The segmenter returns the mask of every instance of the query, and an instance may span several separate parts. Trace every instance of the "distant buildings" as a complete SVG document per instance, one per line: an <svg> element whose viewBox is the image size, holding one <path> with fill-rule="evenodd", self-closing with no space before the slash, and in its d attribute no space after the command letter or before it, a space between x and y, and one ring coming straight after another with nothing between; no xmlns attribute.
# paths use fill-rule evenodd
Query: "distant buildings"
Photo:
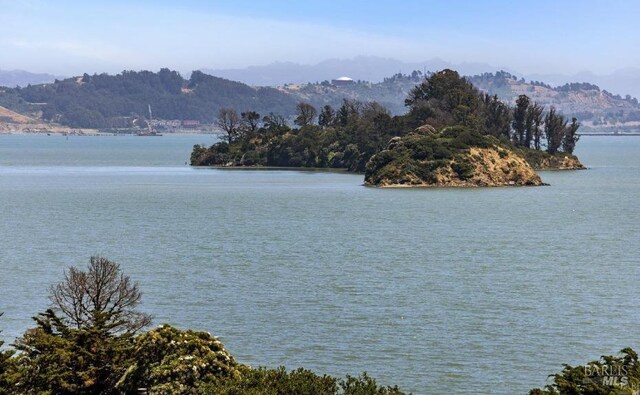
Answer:
<svg viewBox="0 0 640 395"><path fill-rule="evenodd" d="M201 126L200 121L196 120L183 120L182 123L182 128L185 129L197 129Z"/></svg>
<svg viewBox="0 0 640 395"><path fill-rule="evenodd" d="M168 130L177 129L181 126L181 121L179 120L169 120L153 119L150 121L152 127L158 129Z"/></svg>
<svg viewBox="0 0 640 395"><path fill-rule="evenodd" d="M183 129L201 129L204 125L198 120L179 120L175 119L171 120L157 119L153 119L149 121L141 118L137 119L131 115L127 117L112 117L108 119L109 123L107 127L111 128L122 129L134 127L143 128L147 128L147 123L148 121L153 129L167 131L173 131Z"/></svg>
<svg viewBox="0 0 640 395"><path fill-rule="evenodd" d="M355 84L355 81L352 79L344 76L336 79L332 79L331 84L335 86L346 86L350 85Z"/></svg>

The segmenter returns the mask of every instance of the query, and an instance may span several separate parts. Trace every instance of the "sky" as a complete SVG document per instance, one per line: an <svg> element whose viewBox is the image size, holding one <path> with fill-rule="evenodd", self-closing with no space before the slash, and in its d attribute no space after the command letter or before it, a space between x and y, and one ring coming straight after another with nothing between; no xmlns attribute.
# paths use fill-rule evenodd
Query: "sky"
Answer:
<svg viewBox="0 0 640 395"><path fill-rule="evenodd" d="M187 73L196 69L240 68L282 61L312 64L331 58L352 58L359 55L371 55L413 62L439 58L452 63L477 62L524 73L574 73L589 71L598 74L609 74L619 69L640 68L639 33L640 1L634 0L539 0L535 1L463 0L430 1L424 0L341 0L285 0L137 1L85 1L0 0L0 70L20 69L66 76L86 73L168 68Z"/></svg>

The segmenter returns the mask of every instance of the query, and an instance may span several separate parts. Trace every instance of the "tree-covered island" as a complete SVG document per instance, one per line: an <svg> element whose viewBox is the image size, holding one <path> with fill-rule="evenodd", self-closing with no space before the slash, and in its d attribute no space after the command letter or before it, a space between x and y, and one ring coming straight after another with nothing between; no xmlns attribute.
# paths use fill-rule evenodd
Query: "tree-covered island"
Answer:
<svg viewBox="0 0 640 395"><path fill-rule="evenodd" d="M333 168L365 173L365 184L375 186L474 186L541 185L542 181L533 169L578 169L583 167L573 153L577 141L579 124L574 117L570 122L552 107L547 110L524 95L520 96L513 108L493 96L481 92L455 71L447 69L430 75L421 83L414 87L405 101L408 110L405 115L395 116L377 102L364 103L345 99L338 109L325 105L319 110L307 103L297 103L294 127L290 127L285 117L272 113L263 116L253 111L238 113L232 108L223 108L218 112L217 125L225 134L225 140L208 147L195 145L191 157L191 165L228 167L247 166Z"/></svg>

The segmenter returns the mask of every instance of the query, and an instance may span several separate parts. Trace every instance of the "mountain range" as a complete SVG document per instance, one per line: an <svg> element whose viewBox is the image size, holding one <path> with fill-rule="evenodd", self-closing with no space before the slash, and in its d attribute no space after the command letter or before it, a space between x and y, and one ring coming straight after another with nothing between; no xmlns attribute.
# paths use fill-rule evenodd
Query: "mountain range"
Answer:
<svg viewBox="0 0 640 395"><path fill-rule="evenodd" d="M266 65L232 69L217 69L205 68L201 70L205 73L256 86L281 86L285 84L328 81L342 76L346 76L356 80L375 82L380 82L385 78L398 73L408 74L415 70L422 71L436 71L448 68L457 70L461 75L473 75L504 70L512 74L522 76L527 80L542 81L552 86L556 86L574 82L587 82L597 85L602 89L624 96L629 95L640 98L640 68L628 68L617 70L610 74L601 75L586 71L570 75L562 74L524 74L505 66L498 66L485 63L454 63L435 58L421 62L404 62L396 59L371 56L358 56L350 59L330 59L314 64L301 64L289 62L278 62Z"/></svg>
<svg viewBox="0 0 640 395"><path fill-rule="evenodd" d="M306 101L318 109L326 105L339 109L345 99L363 103L375 101L388 109L392 115L400 115L406 112L404 101L411 89L425 79L425 74L419 70L406 75L398 72L383 78L381 82L349 81L345 84L334 84L326 80L312 83L289 83L278 87L252 86L207 74L201 71L194 71L188 80L175 71L163 69L156 73L148 71L126 71L116 75L96 74L57 80L53 83L0 89L0 106L5 107L5 115L0 114L0 123L15 123L16 114L26 115L31 119L28 123L46 122L64 125L73 128L108 129L130 128L143 122L151 105L156 120L197 121L203 124L212 124L221 108L230 107L239 112L255 111L263 115L275 113L291 120L295 117L297 103ZM505 71L476 74L465 77L480 90L498 97L513 107L519 95L526 95L549 110L552 106L569 118L575 117L583 124L582 132L627 133L640 131L640 105L634 97L614 94L591 83L572 83L554 87L542 81L529 81Z"/></svg>
<svg viewBox="0 0 640 395"><path fill-rule="evenodd" d="M11 87L31 85L54 82L56 78L64 78L45 73L34 73L22 70L0 70L0 86Z"/></svg>
<svg viewBox="0 0 640 395"><path fill-rule="evenodd" d="M313 65L295 63L291 62L278 62L262 66L250 66L245 68L231 69L201 69L205 73L256 86L281 86L286 84L328 81L343 76L358 80L372 82L381 82L385 78L398 73L410 73L415 70L423 72L441 70L447 68L454 69L463 75L477 74L500 69L485 63L467 63L455 64L438 58L434 58L423 62L404 62L396 59L371 56L357 56L350 59L329 59Z"/></svg>
<svg viewBox="0 0 640 395"><path fill-rule="evenodd" d="M436 71L448 68L457 70L461 75L475 75L503 70L531 81L541 81L552 86L557 86L575 82L586 82L596 85L609 92L623 96L629 95L640 98L640 68L626 68L617 70L609 74L598 74L588 71L573 74L539 73L524 74L505 66L498 66L485 63L454 63L438 58L434 58L420 62L405 62L397 59L372 56L357 56L350 59L328 59L315 64L302 64L291 62L278 62L266 65L229 69L204 68L200 69L207 74L255 86L282 86L286 84L328 81L343 76L358 80L376 83L397 73L408 74L415 70L422 71ZM34 73L22 70L0 70L0 86L12 87L54 82L55 79L62 79L65 77L44 73Z"/></svg>

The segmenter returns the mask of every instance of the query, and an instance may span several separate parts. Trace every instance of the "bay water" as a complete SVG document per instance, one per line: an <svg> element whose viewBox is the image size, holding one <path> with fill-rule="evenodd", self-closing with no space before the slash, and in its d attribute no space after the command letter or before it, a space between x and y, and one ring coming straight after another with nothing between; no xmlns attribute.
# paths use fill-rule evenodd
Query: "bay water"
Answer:
<svg viewBox="0 0 640 395"><path fill-rule="evenodd" d="M159 137L0 135L0 312L0 335L8 344L34 324L30 317L47 309L49 285L61 281L66 266L85 266L90 256L100 254L121 264L123 271L139 283L144 294L140 309L155 316L154 323L208 331L218 336L238 361L252 365L306 367L320 373L341 375L368 372L383 384L394 384L417 394L468 393L523 394L549 383L547 375L560 371L563 363L580 364L630 346L639 351L640 304L636 297L640 280L640 137L582 137L576 152L589 171L541 172L546 187L463 189L381 189L362 187L363 175L335 172L282 170L236 170L193 168L186 165L193 143L211 144L215 138L205 135L167 135Z"/></svg>

